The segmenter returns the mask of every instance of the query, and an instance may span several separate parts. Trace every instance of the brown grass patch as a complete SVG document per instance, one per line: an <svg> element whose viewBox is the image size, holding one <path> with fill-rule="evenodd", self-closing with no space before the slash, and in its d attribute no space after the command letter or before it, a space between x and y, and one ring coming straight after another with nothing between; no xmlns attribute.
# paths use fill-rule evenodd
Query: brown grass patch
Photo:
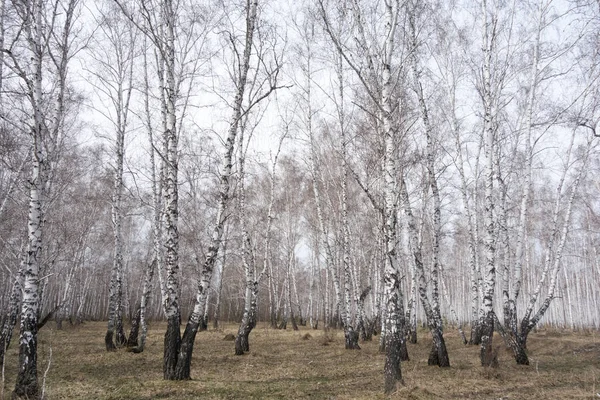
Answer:
<svg viewBox="0 0 600 400"><path fill-rule="evenodd" d="M225 341L235 341L236 338L234 334L229 333L225 335L222 340Z"/></svg>
<svg viewBox="0 0 600 400"><path fill-rule="evenodd" d="M335 341L336 332L328 328L321 331L322 332L319 341L322 346L327 346Z"/></svg>
<svg viewBox="0 0 600 400"><path fill-rule="evenodd" d="M250 354L235 357L233 344L223 340L223 331L210 330L198 333L192 363L192 380L180 382L163 381L162 376L162 347L165 325L157 323L151 326L145 352L138 354L129 353L124 349L109 353L104 348L105 323L88 323L57 332L50 324L40 331L39 358L40 381L52 350L52 361L47 380L48 399L297 399L385 399L382 393L384 356L378 352L378 340L361 343L362 350L345 351L342 331L310 332L318 340L299 340L299 333L291 330L272 330L260 324L250 335ZM600 390L600 338L597 332L593 335L532 333L529 342L530 366L517 366L509 351L498 351L499 368L487 369L479 367L479 347L463 346L454 330L445 334L452 367L443 369L426 365L431 343L426 332L420 332L419 345L408 345L411 360L401 364L405 385L388 398L395 399L592 399ZM18 350L15 339L7 355L4 399L8 399L15 383ZM300 335L308 335L309 329L301 328ZM229 332L238 326L227 325ZM494 337L497 346L502 339Z"/></svg>

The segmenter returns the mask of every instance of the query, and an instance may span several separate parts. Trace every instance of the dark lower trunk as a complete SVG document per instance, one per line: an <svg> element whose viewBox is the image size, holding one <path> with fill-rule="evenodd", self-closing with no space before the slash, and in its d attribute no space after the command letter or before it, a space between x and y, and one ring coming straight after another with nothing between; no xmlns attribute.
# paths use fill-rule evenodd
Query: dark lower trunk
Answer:
<svg viewBox="0 0 600 400"><path fill-rule="evenodd" d="M403 384L403 381L401 371L401 354L402 342L405 342L401 330L398 329L394 332L386 332L386 341L385 345L386 357L384 367L384 377L385 381L384 388L386 395L396 391L398 383Z"/></svg>
<svg viewBox="0 0 600 400"><path fill-rule="evenodd" d="M235 345L235 355L242 355L247 352L249 352L249 335L252 329L247 322L243 322L238 331L238 335L236 336Z"/></svg>
<svg viewBox="0 0 600 400"><path fill-rule="evenodd" d="M2 319L2 329L0 332L0 367L4 366L4 356L11 342L12 336L19 316L21 301L21 287L24 269L20 267L19 272L19 278L14 282L9 300L9 304L8 313Z"/></svg>
<svg viewBox="0 0 600 400"><path fill-rule="evenodd" d="M334 312L330 315L330 319L327 325L327 327L333 329L337 329L341 326L342 326L341 322L341 318L339 313L337 310L338 307L336 307Z"/></svg>
<svg viewBox="0 0 600 400"><path fill-rule="evenodd" d="M510 348L512 351L516 361L520 365L529 365L528 357L526 353L526 349L524 345L526 340L527 334L524 335L517 332L514 335L511 331L507 331L505 327L496 319L494 321L495 325L495 329L501 336L505 342L506 346Z"/></svg>
<svg viewBox="0 0 600 400"><path fill-rule="evenodd" d="M142 308L138 307L134 316L131 322L131 326L130 333L126 345L128 348L132 348L137 347L138 343L139 332L141 317L141 309Z"/></svg>
<svg viewBox="0 0 600 400"><path fill-rule="evenodd" d="M480 357L481 365L485 367L495 367L498 365L497 354L493 349L493 343L494 324L493 311L487 314L484 319L480 327L481 339L481 344Z"/></svg>
<svg viewBox="0 0 600 400"><path fill-rule="evenodd" d="M400 346L399 350L400 356L401 361L410 361L410 358L408 353L407 344L405 338L403 337L401 341L399 346Z"/></svg>
<svg viewBox="0 0 600 400"><path fill-rule="evenodd" d="M117 347L122 347L126 344L127 340L127 338L124 331L123 322L121 318L117 318L115 322L115 342Z"/></svg>
<svg viewBox="0 0 600 400"><path fill-rule="evenodd" d="M408 334L409 342L412 344L417 344L417 329L416 324L412 324L412 322L409 326L409 330Z"/></svg>
<svg viewBox="0 0 600 400"><path fill-rule="evenodd" d="M517 335L516 342L517 346L513 350L515 357L516 363L520 365L529 365L529 360L526 351L526 346L527 334L523 335Z"/></svg>
<svg viewBox="0 0 600 400"><path fill-rule="evenodd" d="M244 315L241 322L238 330L238 334L236 338L235 345L235 355L242 355L247 352L249 352L249 335L253 329L256 325L256 301L257 291L253 296L253 300L249 306L249 310Z"/></svg>
<svg viewBox="0 0 600 400"><path fill-rule="evenodd" d="M528 329L524 329L521 333L516 335L515 340L517 346L515 346L514 352L516 363L520 365L529 365L529 360L526 352L527 346L527 341L528 335L530 331Z"/></svg>
<svg viewBox="0 0 600 400"><path fill-rule="evenodd" d="M191 362L196 335L199 330L200 322L195 322L188 320L181 342L178 354L174 380L187 380L191 379Z"/></svg>
<svg viewBox="0 0 600 400"><path fill-rule="evenodd" d="M531 331L533 329L535 333L535 327L531 328L527 326L523 326L519 335L517 335L519 342L523 349L527 350L527 341L528 335Z"/></svg>
<svg viewBox="0 0 600 400"><path fill-rule="evenodd" d="M113 329L109 328L106 333L105 336L105 342L106 350L109 351L114 351L116 348L115 344L113 340L114 333Z"/></svg>
<svg viewBox="0 0 600 400"><path fill-rule="evenodd" d="M16 320L12 320L12 316L8 316L4 321L2 325L2 330L0 333L0 367L4 366L4 355L10 344L12 337Z"/></svg>
<svg viewBox="0 0 600 400"><path fill-rule="evenodd" d="M378 323L377 317L372 319L365 319L365 320L362 325L363 329L361 333L363 342L364 341L372 341L373 336L375 333L376 326Z"/></svg>
<svg viewBox="0 0 600 400"><path fill-rule="evenodd" d="M39 398L39 389L37 373L37 322L35 317L25 317L21 324L21 334L19 350L19 371L15 388L13 394L13 398L35 399Z"/></svg>
<svg viewBox="0 0 600 400"><path fill-rule="evenodd" d="M7 345L3 339L4 338L0 338L0 369L4 368L5 353L8 346Z"/></svg>
<svg viewBox="0 0 600 400"><path fill-rule="evenodd" d="M283 329L283 330L287 329L287 317L284 316L281 321L277 329Z"/></svg>
<svg viewBox="0 0 600 400"><path fill-rule="evenodd" d="M207 331L208 329L208 315L203 315L200 319L200 321L198 327L198 331Z"/></svg>
<svg viewBox="0 0 600 400"><path fill-rule="evenodd" d="M249 352L249 332L250 331L246 330L244 332L240 333L236 336L235 345L235 355L242 355L247 352Z"/></svg>
<svg viewBox="0 0 600 400"><path fill-rule="evenodd" d="M169 317L167 321L167 330L164 337L163 373L165 380L177 380L176 371L181 344L181 339L180 326L181 318L179 314L177 314Z"/></svg>
<svg viewBox="0 0 600 400"><path fill-rule="evenodd" d="M274 306L271 306L270 319L270 324L272 329L278 329L277 316Z"/></svg>
<svg viewBox="0 0 600 400"><path fill-rule="evenodd" d="M481 343L481 332L480 325L478 320L474 320L471 324L471 329L470 338L468 344L471 345L480 345Z"/></svg>
<svg viewBox="0 0 600 400"><path fill-rule="evenodd" d="M292 323L292 327L294 331L298 331L299 330L298 325L296 321L296 318L293 312L292 314L291 312L290 319Z"/></svg>
<svg viewBox="0 0 600 400"><path fill-rule="evenodd" d="M345 349L349 349L352 350L356 349L359 350L361 349L358 342L359 340L359 333L351 328L352 327L347 327L344 332L345 336Z"/></svg>
<svg viewBox="0 0 600 400"><path fill-rule="evenodd" d="M462 340L463 345L467 345L468 343L468 341L465 334L463 328L462 330L462 326L459 325L459 333L461 337L461 342Z"/></svg>
<svg viewBox="0 0 600 400"><path fill-rule="evenodd" d="M434 327L431 331L433 341L431 350L429 356L428 365L436 365L440 367L450 367L450 364L447 350L443 336L443 331L438 327Z"/></svg>

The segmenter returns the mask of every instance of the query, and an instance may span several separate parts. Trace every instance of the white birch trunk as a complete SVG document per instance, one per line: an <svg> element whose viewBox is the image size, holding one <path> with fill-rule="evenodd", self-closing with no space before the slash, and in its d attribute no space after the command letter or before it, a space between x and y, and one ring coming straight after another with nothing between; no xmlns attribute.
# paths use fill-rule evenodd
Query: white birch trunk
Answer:
<svg viewBox="0 0 600 400"><path fill-rule="evenodd" d="M429 365L437 365L441 367L450 367L449 360L443 336L443 329L440 309L439 290L439 259L441 228L441 202L435 169L433 128L430 121L428 109L420 78L417 55L418 47L414 10L409 10L409 20L411 40L412 68L414 83L414 89L417 95L426 137L426 166L429 186L431 190L433 199L433 215L431 261L431 305L427 295L427 284L425 280L423 267L419 249L418 258L415 254L415 265L420 276L419 281L419 289L433 338L433 347L428 361ZM404 182L402 192L405 207L410 210L408 195ZM421 246L414 242L416 232L411 232L413 252ZM408 221L409 228L414 226L414 222Z"/></svg>
<svg viewBox="0 0 600 400"><path fill-rule="evenodd" d="M19 370L14 393L15 397L37 397L39 392L37 372L37 328L40 303L39 294L39 273L42 259L44 209L47 168L47 155L44 148L45 132L45 125L43 111L44 100L42 87L43 79L43 57L44 53L43 40L43 1L36 0L27 4L30 20L26 21L25 30L29 41L31 57L31 66L30 75L26 79L30 87L29 98L32 108L31 139L32 137L31 173L29 184L28 238L22 292L20 333L19 346Z"/></svg>
<svg viewBox="0 0 600 400"><path fill-rule="evenodd" d="M482 366L488 366L492 364L492 340L494 328L493 307L494 290L496 279L495 254L494 195L493 185L494 179L494 145L493 106L491 81L492 55L495 31L490 38L487 4L486 0L482 4L483 22L482 28L483 34L483 71L482 94L484 117L483 123L484 147L485 206L484 223L486 236L484 240L485 246L485 268L483 272L483 287L482 306L484 317L482 328L482 336L480 357Z"/></svg>
<svg viewBox="0 0 600 400"><path fill-rule="evenodd" d="M393 54L395 50L395 35L400 4L396 1L396 10L392 0L385 0L385 27L386 33L382 61L383 77L380 103L385 147L384 194L385 192L385 247L386 251L384 275L384 289L388 323L386 331L386 359L384 368L385 388L385 393L391 393L396 390L398 383L403 384L400 362L402 357L401 350L405 346L404 327L404 313L402 301L401 279L400 272L394 262L397 249L396 238L396 215L397 181L396 161L398 140L392 114L393 109L392 100L393 79L391 69Z"/></svg>
<svg viewBox="0 0 600 400"><path fill-rule="evenodd" d="M547 254L543 274L531 298L524 317L521 323L521 339L524 345L530 331L534 328L544 315L555 297L555 292L557 287L558 275L560 269L564 247L568 236L573 203L579 184L586 169L592 145L592 137L588 141L586 150L582 160L582 164L571 186L569 196L567 201L565 214L562 223L560 227L558 223L558 214L563 205L561 200L562 182L564 179L564 174L557 192L557 197L553 220L553 229L552 238L558 239L557 249L553 249L553 240L546 250ZM531 317L533 310L541 289L541 286L547 277L549 274L550 280L547 293L545 298L535 314ZM553 257L548 256L553 252ZM566 165L570 165L568 160Z"/></svg>
<svg viewBox="0 0 600 400"><path fill-rule="evenodd" d="M343 60L340 54L336 67L339 87L339 98L337 101L337 111L340 128L341 156L341 167L342 171L341 188L341 203L342 213L341 218L342 250L342 259L344 275L344 290L345 298L344 304L345 308L343 313L344 319L345 349L361 349L358 343L359 335L357 328L356 320L352 315L352 299L355 299L356 306L360 309L359 295L357 285L352 285L356 280L356 276L353 276L351 263L350 248L350 235L348 217L348 164L346 128L344 104L344 91Z"/></svg>
<svg viewBox="0 0 600 400"><path fill-rule="evenodd" d="M202 268L193 310L189 317L183 337L177 363L177 372L172 379L190 379L190 366L194 342L200 321L204 316L204 312L214 269L223 235L227 209L230 196L230 178L232 173L233 159L233 153L242 116L242 105L247 82L253 43L253 39L257 17L258 0L249 0L247 4L245 42L243 54L238 66L239 72L235 82L237 90L233 103L232 114L229 123L228 133L225 144L225 152L221 171L219 187L219 198L216 217L210 242Z"/></svg>
<svg viewBox="0 0 600 400"><path fill-rule="evenodd" d="M163 372L164 378L169 380L176 379L176 370L181 342L180 335L180 324L181 318L179 300L179 244L178 221L179 216L178 195L178 139L175 103L177 95L175 84L175 31L176 16L172 0L166 0L162 5L162 14L164 26L164 40L162 44L161 54L163 58L164 66L165 85L162 89L164 101L163 107L166 115L166 125L163 133L166 149L164 164L164 210L165 286L165 292L163 296L163 305L168 322L167 330L165 334L165 342L163 360Z"/></svg>

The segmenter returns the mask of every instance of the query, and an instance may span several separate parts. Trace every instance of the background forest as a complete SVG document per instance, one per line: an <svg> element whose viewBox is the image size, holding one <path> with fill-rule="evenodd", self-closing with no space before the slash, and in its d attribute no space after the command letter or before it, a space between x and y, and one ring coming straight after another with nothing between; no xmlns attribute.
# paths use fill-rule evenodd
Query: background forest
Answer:
<svg viewBox="0 0 600 400"><path fill-rule="evenodd" d="M2 360L15 326L20 326L20 370L15 393L27 397L39 393L36 361L37 329L45 323L108 321L105 342L108 351L126 344L143 352L148 321L167 320L163 370L165 379L189 379L195 333L223 321L241 323L235 343L236 355L249 351L250 333L258 321L268 321L273 328L327 327L344 329L345 348L355 349L375 334L385 355L385 391L393 391L401 380L400 360L406 357L406 341L415 341L419 322L433 335L430 365L450 366L443 333L457 327L465 343L481 345L481 365L493 365L492 336L498 330L519 364L527 364L527 334L541 325L583 330L600 327L600 156L600 2L592 0L318 1L142 0L0 0L0 295ZM132 321L132 332L125 331L124 321Z"/></svg>

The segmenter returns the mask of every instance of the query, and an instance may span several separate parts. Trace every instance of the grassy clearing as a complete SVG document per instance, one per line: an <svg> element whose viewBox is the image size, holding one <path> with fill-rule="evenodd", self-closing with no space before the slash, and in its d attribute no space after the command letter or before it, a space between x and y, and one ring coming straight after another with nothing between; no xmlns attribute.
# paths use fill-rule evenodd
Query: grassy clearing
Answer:
<svg viewBox="0 0 600 400"><path fill-rule="evenodd" d="M156 323L151 326L146 351L140 354L127 353L123 350L107 353L104 348L105 323L94 322L58 331L49 325L40 332L39 362L40 382L52 351L51 365L46 379L46 390L49 399L303 399L383 399L382 388L383 355L378 353L378 341L361 343L362 351L345 351L342 332L311 331L303 328L299 332L272 330L260 325L250 335L251 352L244 356L234 356L233 342L223 340L226 334L236 332L236 325L227 325L224 329L198 333L192 367L192 380L181 382L163 381L162 376L162 344L165 325ZM516 366L509 352L502 349L499 354L500 368L484 369L478 366L478 348L462 345L454 330L445 333L452 367L448 369L427 366L427 357L431 341L427 332L421 331L418 345L409 345L410 362L403 363L402 370L406 385L390 398L395 399L598 399L600 391L600 336L596 333L579 334L542 331L530 335L529 350L532 366ZM14 341L7 355L4 398L8 400L15 381L18 350ZM495 337L496 344L500 345L501 338Z"/></svg>

